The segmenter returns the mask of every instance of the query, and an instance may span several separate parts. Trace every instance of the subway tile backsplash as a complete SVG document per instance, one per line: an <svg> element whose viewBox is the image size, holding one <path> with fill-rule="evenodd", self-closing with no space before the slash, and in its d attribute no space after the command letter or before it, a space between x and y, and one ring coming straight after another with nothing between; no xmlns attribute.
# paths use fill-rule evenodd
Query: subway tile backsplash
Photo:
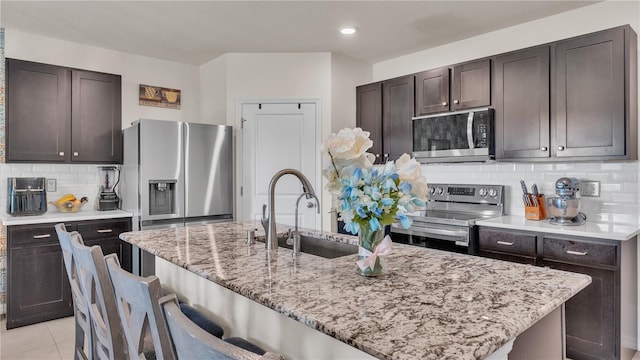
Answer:
<svg viewBox="0 0 640 360"><path fill-rule="evenodd" d="M100 174L98 170L99 165L39 164L15 164L0 164L0 206L6 209L7 185L7 177L38 177L53 178L57 180L56 188L56 192L47 192L47 200L52 201L56 200L61 196L70 192L78 197L86 196L89 202L82 207L81 211L86 210L96 210L96 201L99 189ZM55 207L53 210L49 205L49 211L55 211Z"/></svg>
<svg viewBox="0 0 640 360"><path fill-rule="evenodd" d="M640 223L640 187L638 182L640 171L640 161L622 162L580 163L489 163L435 164L422 165L422 169L428 183L450 183L501 184L507 186L505 205L507 214L524 216L524 212L519 181L524 179L529 187L535 182L541 192L547 196L555 196L554 184L557 179L564 176L597 181L601 181L601 197L581 197L581 210L587 214L589 220L603 222L626 223ZM57 179L57 188L55 192L47 192L48 201L54 200L67 193L88 197L89 203L84 206L83 210L95 209L95 203L99 188L99 176L98 165L38 164L0 164L0 206L6 207L6 177L44 177Z"/></svg>
<svg viewBox="0 0 640 360"><path fill-rule="evenodd" d="M524 216L524 206L522 202L520 180L525 180L529 189L533 183L537 184L540 192L547 196L555 196L554 183L560 177L575 177L581 180L593 180L601 182L601 192L600 197L581 197L581 211L587 215L588 220L603 222L639 224L640 220L640 188L638 181L640 170L640 161L627 161L627 162L575 163L501 163L430 164L421 166L428 183L442 183L499 184L507 186L505 205L507 214Z"/></svg>

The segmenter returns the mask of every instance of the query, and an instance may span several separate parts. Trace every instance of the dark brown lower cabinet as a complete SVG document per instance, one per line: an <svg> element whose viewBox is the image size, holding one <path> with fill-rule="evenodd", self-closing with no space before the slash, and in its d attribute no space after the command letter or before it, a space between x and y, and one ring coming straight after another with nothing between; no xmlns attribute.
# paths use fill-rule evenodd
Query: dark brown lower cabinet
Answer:
<svg viewBox="0 0 640 360"><path fill-rule="evenodd" d="M7 226L7 252L8 256L7 277L7 329L13 328L73 315L72 297L61 250L54 227L55 223ZM79 231L85 240L85 244L90 246L97 245L101 246L105 254L117 253L125 269L131 270L131 245L119 240L119 234L132 228L129 217L124 219L95 220L64 223L69 231Z"/></svg>
<svg viewBox="0 0 640 360"><path fill-rule="evenodd" d="M484 227L479 227L478 255L515 262L524 263L560 270L585 274L592 278L592 283L565 303L565 316L566 356L574 360L614 360L631 357L634 351L623 339L631 339L633 348L637 337L636 317L637 313L637 247L636 240L618 241L570 236L564 236L535 232Z"/></svg>

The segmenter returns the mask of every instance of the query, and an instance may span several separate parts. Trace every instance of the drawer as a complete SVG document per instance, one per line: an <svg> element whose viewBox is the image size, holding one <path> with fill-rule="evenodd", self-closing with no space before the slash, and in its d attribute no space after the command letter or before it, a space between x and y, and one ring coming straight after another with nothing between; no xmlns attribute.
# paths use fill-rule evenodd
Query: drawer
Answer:
<svg viewBox="0 0 640 360"><path fill-rule="evenodd" d="M7 226L7 238L10 239L10 246L14 247L27 246L34 244L41 244L49 242L58 242L57 234L53 223L47 223L49 224L33 225L25 225ZM65 224L68 231L72 231L76 230L76 226L72 224Z"/></svg>
<svg viewBox="0 0 640 360"><path fill-rule="evenodd" d="M112 238L117 238L120 233L130 231L130 223L129 219L119 219L115 220L84 221L78 224L78 231L82 236L84 241L88 240Z"/></svg>
<svg viewBox="0 0 640 360"><path fill-rule="evenodd" d="M536 257L536 236L533 234L529 234L499 230L480 228L479 231L479 240L478 247L479 251L495 251L513 254L531 256Z"/></svg>
<svg viewBox="0 0 640 360"><path fill-rule="evenodd" d="M543 239L543 255L545 259L556 260L587 265L596 265L617 266L617 250L618 246L614 244L607 244L578 241L568 239L545 237Z"/></svg>

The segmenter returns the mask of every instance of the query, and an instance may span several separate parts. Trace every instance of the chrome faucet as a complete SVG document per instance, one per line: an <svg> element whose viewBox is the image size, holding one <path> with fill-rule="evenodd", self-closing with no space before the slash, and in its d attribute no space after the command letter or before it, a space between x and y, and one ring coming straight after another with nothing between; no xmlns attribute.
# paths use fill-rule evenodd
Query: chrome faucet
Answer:
<svg viewBox="0 0 640 360"><path fill-rule="evenodd" d="M276 173L272 178L269 185L268 205L263 205L261 222L265 230L266 236L266 241L265 243L268 250L277 250L278 245L275 216L275 188L278 181L281 177L288 174L296 176L301 182L303 189L303 193L307 193L306 197L309 199L313 197L317 198L310 182L301 172L295 169L283 169ZM267 206L269 211L269 215L267 218L266 214Z"/></svg>
<svg viewBox="0 0 640 360"><path fill-rule="evenodd" d="M308 198L312 197L315 199L317 207L317 213L320 214L320 206L319 201L317 197L314 193L304 192L296 199L295 212L295 225L293 233L292 242L293 257L300 255L300 235L298 227L298 213L299 203L302 197L306 197ZM313 207L312 203L308 203L307 207Z"/></svg>

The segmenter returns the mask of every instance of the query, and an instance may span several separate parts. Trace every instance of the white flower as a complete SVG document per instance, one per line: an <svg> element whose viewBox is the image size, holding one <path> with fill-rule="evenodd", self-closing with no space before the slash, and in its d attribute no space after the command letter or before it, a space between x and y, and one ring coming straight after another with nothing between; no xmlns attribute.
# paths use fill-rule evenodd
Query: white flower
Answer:
<svg viewBox="0 0 640 360"><path fill-rule="evenodd" d="M396 168L400 181L405 181L410 184L411 184L412 188L411 192L417 197L422 200L426 200L428 189L425 177L422 176L420 164L416 160L405 153L395 162Z"/></svg>
<svg viewBox="0 0 640 360"><path fill-rule="evenodd" d="M369 149L373 146L373 142L369 138L370 133L359 128L349 129L351 128L344 128L336 134L332 134L323 144L323 151L329 151L334 160L347 160L359 158L361 156Z"/></svg>

